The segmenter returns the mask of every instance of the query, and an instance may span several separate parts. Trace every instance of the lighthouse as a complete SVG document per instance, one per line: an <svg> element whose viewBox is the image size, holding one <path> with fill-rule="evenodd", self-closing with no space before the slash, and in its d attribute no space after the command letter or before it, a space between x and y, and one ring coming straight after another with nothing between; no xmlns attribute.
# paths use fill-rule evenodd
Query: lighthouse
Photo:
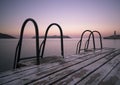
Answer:
<svg viewBox="0 0 120 85"><path fill-rule="evenodd" d="M116 31L114 31L114 36L116 36Z"/></svg>

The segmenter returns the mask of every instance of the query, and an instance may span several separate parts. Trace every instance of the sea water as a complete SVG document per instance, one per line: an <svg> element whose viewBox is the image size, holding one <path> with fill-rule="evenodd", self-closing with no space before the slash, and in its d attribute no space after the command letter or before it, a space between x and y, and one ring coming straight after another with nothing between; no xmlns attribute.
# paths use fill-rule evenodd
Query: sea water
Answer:
<svg viewBox="0 0 120 85"><path fill-rule="evenodd" d="M0 39L0 72L6 71L13 68L13 64L14 60L15 52L18 41L18 39ZM61 56L61 48L60 39L47 39L45 48L44 57L49 56ZM24 39L22 45L21 53L21 57L25 57L34 56L36 55L36 50L35 39ZM64 52L65 56L69 56L70 55L75 54L76 50L77 43L79 40L79 38L65 38L64 41ZM116 48L120 48L120 40L111 40L103 39L103 47ZM97 48L100 48L99 38L98 40L97 38L95 39L96 43L95 43ZM87 39L85 38L84 37L82 44L82 48L84 48L85 43ZM90 40L90 44L89 48L92 48L93 46L92 40ZM39 42L41 43L43 40L44 39L40 39Z"/></svg>

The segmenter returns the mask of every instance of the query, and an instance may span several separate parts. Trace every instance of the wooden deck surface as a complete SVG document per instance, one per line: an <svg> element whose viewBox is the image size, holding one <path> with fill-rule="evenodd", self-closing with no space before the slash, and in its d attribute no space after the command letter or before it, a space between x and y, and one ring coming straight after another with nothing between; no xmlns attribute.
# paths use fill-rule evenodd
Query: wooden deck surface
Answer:
<svg viewBox="0 0 120 85"><path fill-rule="evenodd" d="M15 70L8 71L0 74L0 85L120 85L120 49L116 49L104 48L105 49L89 52L85 52L78 55L76 55L66 56L65 58L59 57L47 57L42 59L40 65L35 65L27 67L20 68Z"/></svg>

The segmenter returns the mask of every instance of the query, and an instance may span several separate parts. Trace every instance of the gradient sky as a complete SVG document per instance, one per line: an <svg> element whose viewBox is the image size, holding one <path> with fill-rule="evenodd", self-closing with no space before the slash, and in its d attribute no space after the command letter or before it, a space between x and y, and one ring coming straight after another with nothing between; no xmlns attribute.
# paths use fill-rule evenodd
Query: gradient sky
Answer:
<svg viewBox="0 0 120 85"><path fill-rule="evenodd" d="M28 17L35 19L39 27L39 31L40 35L44 35L45 31L49 24L53 23L57 23L62 27L64 34L64 35L68 35L72 37L76 37L80 36L83 31L88 29L91 30L96 30L100 31L103 36L106 36L114 33L113 32L115 29L120 35L120 0L0 0L0 32L10 34L14 36L19 36L21 27L25 19L30 18ZM32 36L34 35L34 31L33 26L30 21L26 26L25 32L25 36ZM49 35L56 35L59 33L55 26L54 26L52 30L50 30Z"/></svg>

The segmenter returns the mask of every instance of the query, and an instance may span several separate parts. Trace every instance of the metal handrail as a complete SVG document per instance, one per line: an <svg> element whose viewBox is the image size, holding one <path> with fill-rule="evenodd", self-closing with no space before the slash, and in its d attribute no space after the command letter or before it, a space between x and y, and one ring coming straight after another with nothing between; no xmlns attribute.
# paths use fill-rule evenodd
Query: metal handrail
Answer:
<svg viewBox="0 0 120 85"><path fill-rule="evenodd" d="M14 69L18 67L18 63L20 60L21 50L23 37L23 33L26 25L30 20L34 25L35 27L36 39L36 58L37 56L36 60L36 64L39 64L40 63L39 56L39 30L36 22L34 22L36 21L31 18L29 18L25 20L23 24L21 29L20 38L17 45L15 54L14 65L13 67Z"/></svg>
<svg viewBox="0 0 120 85"><path fill-rule="evenodd" d="M95 32L99 34L100 41L101 49L103 49L102 38L102 37L99 31L93 31L93 34Z"/></svg>
<svg viewBox="0 0 120 85"><path fill-rule="evenodd" d="M41 55L42 50L42 48L43 50L44 39L40 45L39 50L39 54L42 59Z"/></svg>
<svg viewBox="0 0 120 85"><path fill-rule="evenodd" d="M85 44L84 51L87 51L88 47L88 41L89 43L88 39Z"/></svg>
<svg viewBox="0 0 120 85"><path fill-rule="evenodd" d="M99 31L92 31L94 35L95 32L99 34L100 42L101 48L100 46L101 50L103 48L102 41L102 37ZM87 39L87 44L86 49L88 49L90 37L91 37L91 35L90 33L88 40Z"/></svg>
<svg viewBox="0 0 120 85"><path fill-rule="evenodd" d="M84 33L88 31L89 32L90 32L88 39L85 44L84 51L87 51L88 49L90 38L92 34L93 40L94 51L96 48L95 43L94 34L95 32L99 34L100 42L100 48L102 49L103 48L102 41L102 37L99 31L94 31L86 30L82 33L81 38L81 40L77 43L76 54L79 53L80 53L82 40ZM78 47L79 47L79 48L78 49Z"/></svg>
<svg viewBox="0 0 120 85"><path fill-rule="evenodd" d="M64 58L64 52L63 39L63 35L62 28L60 27L61 26L56 23L53 23L49 25L46 31L45 35L44 40L41 45L40 48L40 50L38 50L43 52L41 53L42 52L38 52L42 54L40 55L42 59L43 58L44 50L45 48L47 35L49 30L51 26L55 25L59 28L61 37L61 54ZM41 47L42 47L42 48L41 49Z"/></svg>
<svg viewBox="0 0 120 85"><path fill-rule="evenodd" d="M91 35L92 33L93 41L93 46L95 51L95 41L93 32L90 30L86 30L82 33L81 37L82 38L78 41L76 50L76 54L79 54L81 49L82 40L83 36L86 32L90 32Z"/></svg>

